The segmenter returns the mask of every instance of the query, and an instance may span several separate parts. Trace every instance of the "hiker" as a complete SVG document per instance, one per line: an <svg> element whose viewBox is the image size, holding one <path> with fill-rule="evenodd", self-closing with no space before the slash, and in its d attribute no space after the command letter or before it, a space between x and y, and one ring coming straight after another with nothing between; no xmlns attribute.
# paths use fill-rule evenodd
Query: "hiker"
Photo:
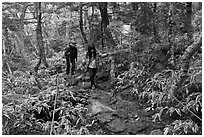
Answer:
<svg viewBox="0 0 204 137"><path fill-rule="evenodd" d="M98 61L98 56L101 57L105 57L109 55L107 54L102 54L98 51L96 49L94 44L90 44L88 47L88 51L87 52L86 57L88 60L87 70L90 76L91 85L90 87L91 89L95 89L96 87L95 81L95 77L97 72L98 63L99 59Z"/></svg>
<svg viewBox="0 0 204 137"><path fill-rule="evenodd" d="M71 41L69 44L69 48L68 46L65 50L65 54L64 55L66 59L66 74L69 75L70 69L71 66L71 75L74 75L75 67L76 67L75 64L77 61L77 52L76 43L75 41Z"/></svg>

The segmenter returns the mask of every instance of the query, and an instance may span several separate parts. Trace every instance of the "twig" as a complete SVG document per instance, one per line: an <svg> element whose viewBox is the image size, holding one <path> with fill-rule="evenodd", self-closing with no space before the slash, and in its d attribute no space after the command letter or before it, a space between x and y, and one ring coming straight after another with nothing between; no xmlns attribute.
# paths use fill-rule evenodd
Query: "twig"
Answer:
<svg viewBox="0 0 204 137"><path fill-rule="evenodd" d="M184 104L175 97L172 93L168 92L168 94L169 94L179 103L184 107L185 107L185 104ZM190 109L186 108L187 110L197 118L202 122L202 119L198 116L192 111Z"/></svg>
<svg viewBox="0 0 204 137"><path fill-rule="evenodd" d="M57 85L59 85L58 76L58 71L57 73L56 80L57 92L55 94L54 107L52 121L51 126L50 135L52 135L53 127L54 122L54 118L55 110L56 106L57 94L59 90L59 86Z"/></svg>
<svg viewBox="0 0 204 137"><path fill-rule="evenodd" d="M189 70L195 70L202 69L202 67L193 67L195 68L191 67L193 68L189 68Z"/></svg>
<svg viewBox="0 0 204 137"><path fill-rule="evenodd" d="M10 76L12 76L12 72L10 67L8 63L9 62L6 63L7 65Z"/></svg>

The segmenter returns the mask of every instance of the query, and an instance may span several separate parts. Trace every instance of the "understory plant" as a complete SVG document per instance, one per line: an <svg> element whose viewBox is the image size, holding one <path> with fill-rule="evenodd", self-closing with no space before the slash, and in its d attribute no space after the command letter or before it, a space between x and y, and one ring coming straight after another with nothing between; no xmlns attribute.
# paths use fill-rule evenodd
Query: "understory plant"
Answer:
<svg viewBox="0 0 204 137"><path fill-rule="evenodd" d="M179 91L174 91L181 77L181 70L165 69L161 71L155 73L151 73L152 68L146 70L146 67L140 63L134 62L131 63L128 71L125 71L116 77L116 88L118 92L124 89L129 86L131 92L143 102L150 105L144 110L149 111L153 111L154 115L152 116L152 120L156 122L157 121L162 121L168 117L172 120L172 124L165 129L165 134L198 134L198 130L202 121L202 80L201 75L202 77L201 65L202 63L201 54L198 54L193 57L188 73L188 77L183 85Z"/></svg>
<svg viewBox="0 0 204 137"><path fill-rule="evenodd" d="M156 73L152 78L146 80L146 85L143 92L139 93L139 98L148 98L148 103L151 105L145 110L149 111L152 110L156 113L152 117L154 122L158 120L161 121L167 114L174 119L177 119L171 124L173 125L172 134L188 134L187 129L190 128L193 134L196 134L198 130L198 126L202 121L202 97L201 74L201 68L199 67L200 63L197 62L197 65L193 65L188 73L188 77L186 81L179 91L177 91L177 96L175 96L174 89L181 76L181 72L174 70L165 70L160 73ZM172 128L168 127L166 130L166 132L170 130Z"/></svg>

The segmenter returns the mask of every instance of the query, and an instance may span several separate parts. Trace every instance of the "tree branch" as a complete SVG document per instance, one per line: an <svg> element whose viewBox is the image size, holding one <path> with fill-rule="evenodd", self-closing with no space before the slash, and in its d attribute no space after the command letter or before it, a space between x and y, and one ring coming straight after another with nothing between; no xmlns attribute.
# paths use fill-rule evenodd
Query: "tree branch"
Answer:
<svg viewBox="0 0 204 137"><path fill-rule="evenodd" d="M182 57L183 63L182 70L184 73L188 73L187 72L189 68L189 65L191 57L197 52L195 51L198 51L202 45L202 35L200 35L198 40L196 41L191 45L187 48Z"/></svg>
<svg viewBox="0 0 204 137"><path fill-rule="evenodd" d="M200 35L197 41L196 41L191 45L187 48L182 57L182 61L183 65L182 63L181 74L182 72L180 79L173 90L173 94L177 94L183 85L183 84L187 78L188 78L187 73L189 69L190 60L192 57L199 49L202 45L202 35Z"/></svg>

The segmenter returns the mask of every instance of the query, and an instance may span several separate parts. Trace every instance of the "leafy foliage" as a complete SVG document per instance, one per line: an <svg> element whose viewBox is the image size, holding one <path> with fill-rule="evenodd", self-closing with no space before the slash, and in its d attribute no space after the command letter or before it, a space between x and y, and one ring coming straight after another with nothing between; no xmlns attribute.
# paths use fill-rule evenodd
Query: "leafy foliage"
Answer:
<svg viewBox="0 0 204 137"><path fill-rule="evenodd" d="M186 119L188 120L178 120L174 121L171 125L167 125L167 127L165 127L164 132L165 135L186 135L186 134L188 135L197 133L199 128L197 124L195 124L192 120Z"/></svg>
<svg viewBox="0 0 204 137"><path fill-rule="evenodd" d="M42 23L42 29L43 43L45 46L47 61L50 67L40 66L37 76L34 77L27 69L27 65L34 66L38 59L38 52L36 35L35 30L37 17L36 3L31 2L21 3L11 3L7 2L2 4L2 15L3 19L2 26L2 36L3 61L2 74L3 113L2 117L3 125L3 134L50 134L51 128L53 128L52 134L59 135L63 134L68 135L103 134L102 127L90 113L87 108L89 104L88 96L85 90L75 87L67 87L67 82L64 78L65 62L63 58L64 50L70 40L76 40L79 51L77 66L77 71L83 72L86 68L85 64L84 66L86 45L84 43L80 29L79 20L79 9L82 5L82 18L83 22L82 27L89 42L93 42L97 48L103 52L116 52L108 58L100 59L98 75L107 74L107 78L109 89L113 90L115 96L122 92L128 92L138 100L143 105L145 110L153 112L152 119L154 122L161 121L165 121L167 125L164 129L164 134L168 135L187 134L201 134L202 99L202 52L200 48L190 61L190 67L187 73L188 77L177 93L179 94L174 97L174 90L182 76L182 72L180 69L182 66L182 56L186 49L191 43L188 39L188 27L186 22L190 20L187 14L187 7L186 3L175 3L174 24L174 42L175 66L171 66L171 53L168 41L169 16L168 14L171 3L152 3L112 2L107 4L109 23L106 30L101 30L101 16L99 3L54 3L50 2L46 3L42 3L42 10L43 14ZM202 25L202 10L193 7L192 14L193 40L195 40L201 35ZM21 53L16 35L17 31L22 31L22 41L25 46L26 56L31 60L30 64L23 63L23 57ZM131 26L131 32L127 34L122 33L122 27L127 24ZM42 85L41 89L37 86L36 77ZM54 111L54 104L55 95L57 95L56 108ZM56 84L56 78L57 74L59 78L59 84L57 88ZM54 126L52 127L52 118L54 117Z"/></svg>
<svg viewBox="0 0 204 137"><path fill-rule="evenodd" d="M5 73L4 72L3 79L3 88L2 93L5 94L30 94L31 91L35 92L35 90L38 90L36 86L36 83L34 77L30 76L27 72L18 71L14 71L13 75L8 75Z"/></svg>

